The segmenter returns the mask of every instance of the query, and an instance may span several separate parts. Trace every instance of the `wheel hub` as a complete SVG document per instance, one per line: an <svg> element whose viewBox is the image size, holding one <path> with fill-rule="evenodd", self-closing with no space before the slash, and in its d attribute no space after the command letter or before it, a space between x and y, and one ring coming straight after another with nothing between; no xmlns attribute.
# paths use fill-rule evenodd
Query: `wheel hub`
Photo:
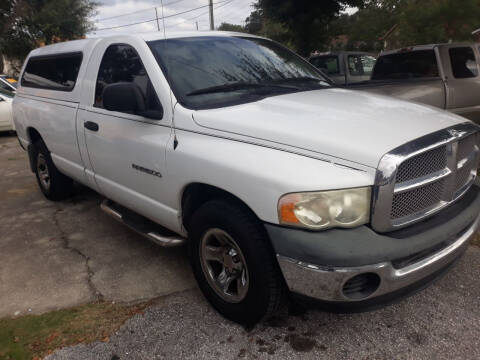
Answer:
<svg viewBox="0 0 480 360"><path fill-rule="evenodd" d="M48 190L50 187L51 181L49 173L49 171L46 159L44 155L40 153L39 152L37 159L37 173L41 184L44 189Z"/></svg>
<svg viewBox="0 0 480 360"><path fill-rule="evenodd" d="M249 284L248 277L248 272L244 257L238 245L229 234L220 229L209 229L202 238L200 244L200 258L202 269L207 280L212 289L224 300L233 303L240 302L246 296Z"/></svg>

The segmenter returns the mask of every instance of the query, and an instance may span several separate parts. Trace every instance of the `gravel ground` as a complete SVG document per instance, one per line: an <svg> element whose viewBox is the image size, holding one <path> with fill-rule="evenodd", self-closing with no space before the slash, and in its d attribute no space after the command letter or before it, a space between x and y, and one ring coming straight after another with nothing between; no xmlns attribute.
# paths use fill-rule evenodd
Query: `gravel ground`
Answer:
<svg viewBox="0 0 480 360"><path fill-rule="evenodd" d="M394 305L372 312L344 315L334 314L311 310L296 316L281 314L277 317L248 330L225 320L208 305L197 290L189 290L162 298L142 315L138 315L131 319L107 341L61 349L46 359L50 360L103 359L107 360L130 359L215 359L289 359L293 358L316 359L480 359L480 288L478 284L480 277L480 248L471 246L458 264L444 277L427 289Z"/></svg>

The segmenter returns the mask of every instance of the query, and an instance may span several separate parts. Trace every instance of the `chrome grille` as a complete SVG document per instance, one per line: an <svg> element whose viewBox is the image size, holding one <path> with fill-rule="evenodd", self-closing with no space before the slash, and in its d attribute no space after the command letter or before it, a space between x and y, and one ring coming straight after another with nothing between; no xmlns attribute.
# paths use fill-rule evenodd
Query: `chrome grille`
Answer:
<svg viewBox="0 0 480 360"><path fill-rule="evenodd" d="M456 178L456 184L455 188L456 192L461 191L465 185L467 185L472 179L472 178L476 175L472 174L472 169L469 167L465 167L463 168L458 170Z"/></svg>
<svg viewBox="0 0 480 360"><path fill-rule="evenodd" d="M478 126L471 123L464 123L423 137L402 146L385 155L380 162L377 174L374 192L372 215L372 227L378 231L390 231L411 224L437 212L464 194L473 183L480 158Z"/></svg>
<svg viewBox="0 0 480 360"><path fill-rule="evenodd" d="M442 178L442 180L408 191L401 193L395 194L393 198L391 214L391 219L396 219L411 215L423 210L431 208L436 205L441 201L445 182Z"/></svg>
<svg viewBox="0 0 480 360"><path fill-rule="evenodd" d="M403 182L417 178L419 178L444 169L447 165L447 156L446 145L438 148L431 150L408 159L399 166L396 177L396 182Z"/></svg>
<svg viewBox="0 0 480 360"><path fill-rule="evenodd" d="M476 139L475 135L471 135L463 139L458 142L457 159L459 161L469 156L472 152L473 147L476 145Z"/></svg>
<svg viewBox="0 0 480 360"><path fill-rule="evenodd" d="M457 157L457 169L455 189L456 193L462 192L463 188L470 183L475 176L476 170L475 154L473 150L476 145L476 139L475 135L471 135L463 139L458 142Z"/></svg>

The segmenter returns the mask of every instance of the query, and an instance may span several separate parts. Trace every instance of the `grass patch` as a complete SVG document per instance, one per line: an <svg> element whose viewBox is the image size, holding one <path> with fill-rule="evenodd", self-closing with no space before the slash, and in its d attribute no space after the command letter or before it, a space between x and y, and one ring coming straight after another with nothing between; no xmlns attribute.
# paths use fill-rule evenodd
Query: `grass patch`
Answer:
<svg viewBox="0 0 480 360"><path fill-rule="evenodd" d="M7 360L40 359L61 347L74 345L80 343L87 343L99 340L108 341L110 335L115 331L129 318L143 311L148 303L136 305L122 305L107 303L95 303L51 312L40 315L29 315L17 318L6 318L0 319L0 360Z"/></svg>

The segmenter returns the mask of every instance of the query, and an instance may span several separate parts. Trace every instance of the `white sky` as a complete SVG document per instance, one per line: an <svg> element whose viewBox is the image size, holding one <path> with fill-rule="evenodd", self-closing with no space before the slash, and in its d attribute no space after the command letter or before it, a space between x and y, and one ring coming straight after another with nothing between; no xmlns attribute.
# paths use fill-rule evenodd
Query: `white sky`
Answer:
<svg viewBox="0 0 480 360"><path fill-rule="evenodd" d="M115 29L99 31L102 28L107 28L155 19L155 6L157 6L158 16L162 17L161 0L99 0L100 4L97 9L98 13L93 19L98 30L87 35L90 36L108 35L114 33L148 32L157 30L157 25L155 21ZM174 14L203 6L203 8L183 14L165 19L165 24L167 31L181 31L196 30L196 21L198 21L199 30L209 30L209 25L208 6L208 0L163 0L164 5L163 10L164 17ZM246 17L251 13L254 0L214 0L214 18L216 27L225 22L243 25ZM110 17L127 14L127 15L111 19L106 19ZM160 26L162 30L163 23L160 19Z"/></svg>
<svg viewBox="0 0 480 360"><path fill-rule="evenodd" d="M157 30L157 21L152 21L135 25L112 29L107 28L156 19L155 8L157 6L158 16L162 17L161 0L100 0L97 14L93 19L98 30L86 35L91 37L116 33L147 32ZM208 0L163 0L163 12L164 16L168 16L195 8L206 6L197 10L175 16L165 19L166 31L184 31L195 30L197 21L199 30L209 30ZM214 0L214 14L215 26L217 27L223 22L244 25L245 20L253 9L252 6L256 0ZM354 8L350 8L345 11L350 14L354 13L358 9ZM163 30L163 23L160 19L160 26ZM115 18L107 19L114 16ZM124 15L120 17L115 16Z"/></svg>

